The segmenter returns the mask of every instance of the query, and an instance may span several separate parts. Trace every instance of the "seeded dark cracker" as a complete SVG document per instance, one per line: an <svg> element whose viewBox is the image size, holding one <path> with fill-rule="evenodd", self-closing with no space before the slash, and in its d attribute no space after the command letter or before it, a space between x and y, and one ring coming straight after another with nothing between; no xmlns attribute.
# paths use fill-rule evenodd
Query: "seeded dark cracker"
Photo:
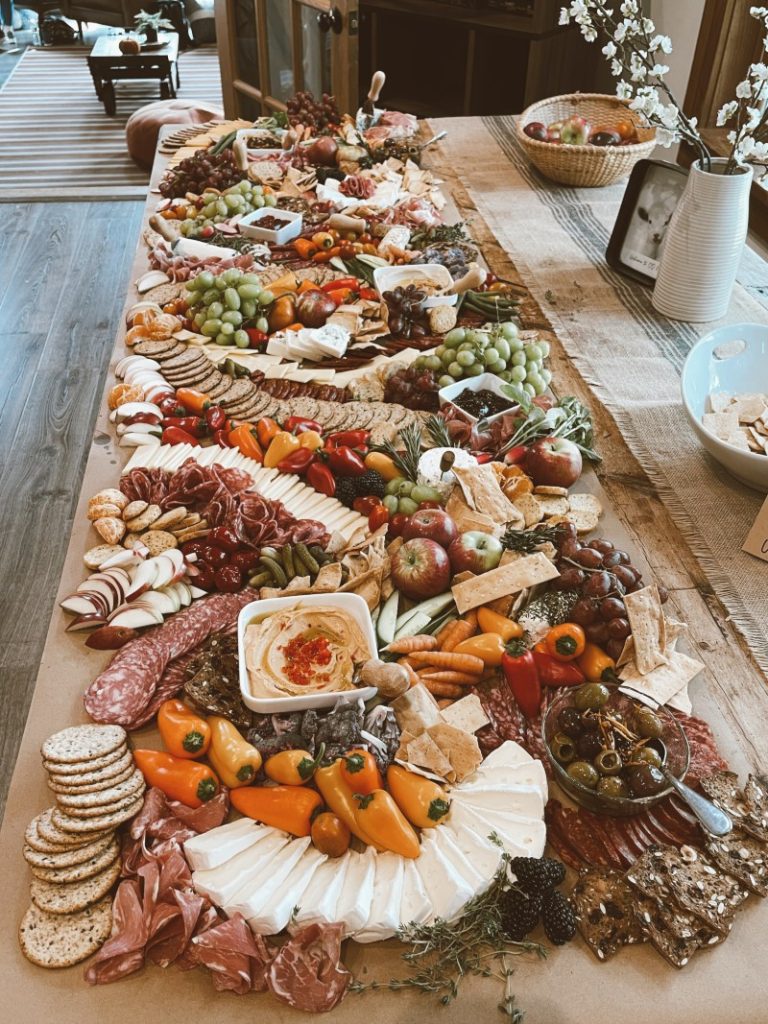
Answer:
<svg viewBox="0 0 768 1024"><path fill-rule="evenodd" d="M731 875L752 891L764 898L768 893L768 846L740 829L736 828L724 837L711 837L706 845L706 851L715 864L723 871Z"/></svg>
<svg viewBox="0 0 768 1024"><path fill-rule="evenodd" d="M179 344L173 337L168 339L149 339L137 342L132 349L133 353L160 361L159 357L173 349L176 349Z"/></svg>
<svg viewBox="0 0 768 1024"><path fill-rule="evenodd" d="M219 374L220 378L217 384L209 388L208 395L210 399L218 400L220 396L224 395L231 386L234 380L229 374Z"/></svg>
<svg viewBox="0 0 768 1024"><path fill-rule="evenodd" d="M744 829L763 843L768 843L768 782L754 775L750 774L744 790L744 795L746 806L746 813L743 825Z"/></svg>
<svg viewBox="0 0 768 1024"><path fill-rule="evenodd" d="M691 958L702 946L700 939L694 935L684 938L674 933L669 926L669 918L662 913L661 906L654 900L641 897L635 908L638 924L645 936L664 959L677 968L681 968L687 965Z"/></svg>
<svg viewBox="0 0 768 1024"><path fill-rule="evenodd" d="M216 634L207 640L201 651L190 663L184 689L186 696L201 710L228 718L241 730L249 729L252 722L252 713L242 702L239 685L238 642L235 635L220 636Z"/></svg>
<svg viewBox="0 0 768 1024"><path fill-rule="evenodd" d="M636 893L620 872L589 869L581 874L569 897L575 912L577 923L580 933L598 959L602 961L610 959L624 946L645 941L644 935L636 918L634 908L637 898Z"/></svg>

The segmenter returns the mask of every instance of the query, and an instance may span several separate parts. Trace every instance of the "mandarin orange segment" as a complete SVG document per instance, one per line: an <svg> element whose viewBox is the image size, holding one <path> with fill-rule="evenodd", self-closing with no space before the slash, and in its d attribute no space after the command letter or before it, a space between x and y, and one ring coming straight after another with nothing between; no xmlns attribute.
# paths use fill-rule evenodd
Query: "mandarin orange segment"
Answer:
<svg viewBox="0 0 768 1024"><path fill-rule="evenodd" d="M142 401L144 396L144 392L142 387L138 385L131 385L124 383L120 383L111 388L108 397L108 406L110 410L114 410L120 406L128 403Z"/></svg>

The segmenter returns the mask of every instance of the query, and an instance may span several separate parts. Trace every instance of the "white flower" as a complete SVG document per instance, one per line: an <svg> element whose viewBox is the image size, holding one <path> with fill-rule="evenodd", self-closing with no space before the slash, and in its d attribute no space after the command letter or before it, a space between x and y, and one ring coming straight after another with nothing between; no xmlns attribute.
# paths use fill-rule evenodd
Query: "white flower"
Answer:
<svg viewBox="0 0 768 1024"><path fill-rule="evenodd" d="M731 129L728 133L726 137L728 142L729 142L733 145L736 141L737 136L735 131Z"/></svg>
<svg viewBox="0 0 768 1024"><path fill-rule="evenodd" d="M716 122L717 127L721 127L734 117L738 109L738 103L735 101L730 101L722 106L718 112Z"/></svg>
<svg viewBox="0 0 768 1024"><path fill-rule="evenodd" d="M758 127L762 119L763 111L756 107L747 107L747 119L745 123L745 128L751 131Z"/></svg>
<svg viewBox="0 0 768 1024"><path fill-rule="evenodd" d="M752 86L749 80L745 79L738 84L735 91L737 97L741 99L746 99L751 97L752 93Z"/></svg>
<svg viewBox="0 0 768 1024"><path fill-rule="evenodd" d="M657 77L662 77L669 72L670 68L666 65L656 63L651 70L651 74Z"/></svg>
<svg viewBox="0 0 768 1024"><path fill-rule="evenodd" d="M570 13L574 18L585 17L589 18L589 7L585 0L572 0L570 7Z"/></svg>
<svg viewBox="0 0 768 1024"><path fill-rule="evenodd" d="M620 22L617 26L615 30L613 35L613 39L617 42L621 42L625 37L627 33L627 24L624 22Z"/></svg>
<svg viewBox="0 0 768 1024"><path fill-rule="evenodd" d="M602 53L609 59L613 58L617 52L617 47L613 41L609 41L602 49Z"/></svg>
<svg viewBox="0 0 768 1024"><path fill-rule="evenodd" d="M559 22L560 25L567 25L571 22L571 17L570 13L567 8L563 7L560 11Z"/></svg>
<svg viewBox="0 0 768 1024"><path fill-rule="evenodd" d="M638 7L637 0L624 0L620 6L621 13L626 16L630 16L638 13Z"/></svg>
<svg viewBox="0 0 768 1024"><path fill-rule="evenodd" d="M656 31L656 27L653 21L649 18L646 17L642 19L642 28L645 33L650 36L654 35Z"/></svg>
<svg viewBox="0 0 768 1024"><path fill-rule="evenodd" d="M610 68L611 72L614 77L617 77L621 75L624 69L622 63L618 60L615 59L611 61Z"/></svg>
<svg viewBox="0 0 768 1024"><path fill-rule="evenodd" d="M641 82L645 80L647 75L647 70L642 61L637 53L632 53L630 60L630 69L632 82Z"/></svg>
<svg viewBox="0 0 768 1024"><path fill-rule="evenodd" d="M585 25L581 27L581 33L584 38L587 42L592 42L596 41L597 37L597 31L593 28Z"/></svg>
<svg viewBox="0 0 768 1024"><path fill-rule="evenodd" d="M621 81L617 83L616 92L617 97L621 99L630 99L632 96L632 88L629 83Z"/></svg>
<svg viewBox="0 0 768 1024"><path fill-rule="evenodd" d="M768 81L768 65L762 62L751 64L750 71L751 76L756 80L762 82Z"/></svg>
<svg viewBox="0 0 768 1024"><path fill-rule="evenodd" d="M678 141L678 137L677 133L666 128L658 127L656 131L656 140L657 144L667 148L677 141Z"/></svg>
<svg viewBox="0 0 768 1024"><path fill-rule="evenodd" d="M654 36L651 40L649 47L651 51L661 50L665 54L670 54L672 51L672 42L669 36L659 34Z"/></svg>
<svg viewBox="0 0 768 1024"><path fill-rule="evenodd" d="M748 159L753 153L757 144L754 138L749 135L745 135L740 142L739 149L740 155Z"/></svg>

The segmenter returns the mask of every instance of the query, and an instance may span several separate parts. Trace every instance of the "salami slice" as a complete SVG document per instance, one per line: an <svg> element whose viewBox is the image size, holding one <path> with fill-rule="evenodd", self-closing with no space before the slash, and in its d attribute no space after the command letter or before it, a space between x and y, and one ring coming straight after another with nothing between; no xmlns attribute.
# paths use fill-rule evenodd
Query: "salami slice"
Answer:
<svg viewBox="0 0 768 1024"><path fill-rule="evenodd" d="M340 953L344 927L342 923L328 924L312 924L299 930L281 948L270 965L267 977L268 985L275 997L295 1008L307 1012L325 1012L334 1008L344 996L351 979L351 973L341 964Z"/></svg>

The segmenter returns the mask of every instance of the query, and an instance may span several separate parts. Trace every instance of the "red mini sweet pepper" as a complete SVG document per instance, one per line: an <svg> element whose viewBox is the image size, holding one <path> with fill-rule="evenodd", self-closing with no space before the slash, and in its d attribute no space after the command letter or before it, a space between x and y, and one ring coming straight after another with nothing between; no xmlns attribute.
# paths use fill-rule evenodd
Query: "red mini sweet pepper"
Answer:
<svg viewBox="0 0 768 1024"><path fill-rule="evenodd" d="M327 436L325 442L326 449L330 451L340 447L362 448L366 446L369 438L369 431L360 429L362 430L351 430L332 433Z"/></svg>
<svg viewBox="0 0 768 1024"><path fill-rule="evenodd" d="M176 426L173 426L164 428L161 438L161 444L166 445L188 444L199 447L200 443L197 438Z"/></svg>
<svg viewBox="0 0 768 1024"><path fill-rule="evenodd" d="M502 657L501 667L505 679L509 685L516 702L525 716L530 719L538 715L540 708L542 692L537 667L532 653L518 640L508 644Z"/></svg>
<svg viewBox="0 0 768 1024"><path fill-rule="evenodd" d="M306 475L307 483L320 493L330 496L334 496L336 489L336 481L334 476L328 466L319 461L315 460L309 467Z"/></svg>
<svg viewBox="0 0 768 1024"><path fill-rule="evenodd" d="M211 431L225 430L228 420L227 414L221 406L215 405L211 405L205 412L205 419L207 424Z"/></svg>
<svg viewBox="0 0 768 1024"><path fill-rule="evenodd" d="M284 421L282 429L296 435L300 434L307 431L314 431L318 433L322 433L322 425L316 421L302 416L290 416Z"/></svg>
<svg viewBox="0 0 768 1024"><path fill-rule="evenodd" d="M362 475L366 470L364 462L360 455L349 446L342 446L328 451L328 465L331 471L340 476L352 477Z"/></svg>
<svg viewBox="0 0 768 1024"><path fill-rule="evenodd" d="M313 450L302 447L293 451L277 464L276 468L281 473L288 473L302 475L306 472L316 459L316 454Z"/></svg>
<svg viewBox="0 0 768 1024"><path fill-rule="evenodd" d="M203 437L207 435L208 429L205 419L199 416L187 416L183 417L167 417L163 419L163 428L177 428L195 437Z"/></svg>
<svg viewBox="0 0 768 1024"><path fill-rule="evenodd" d="M540 682L544 685L554 687L580 685L586 681L585 675L575 662L564 662L555 658L545 651L539 650L539 644L533 650L533 657L538 673Z"/></svg>

